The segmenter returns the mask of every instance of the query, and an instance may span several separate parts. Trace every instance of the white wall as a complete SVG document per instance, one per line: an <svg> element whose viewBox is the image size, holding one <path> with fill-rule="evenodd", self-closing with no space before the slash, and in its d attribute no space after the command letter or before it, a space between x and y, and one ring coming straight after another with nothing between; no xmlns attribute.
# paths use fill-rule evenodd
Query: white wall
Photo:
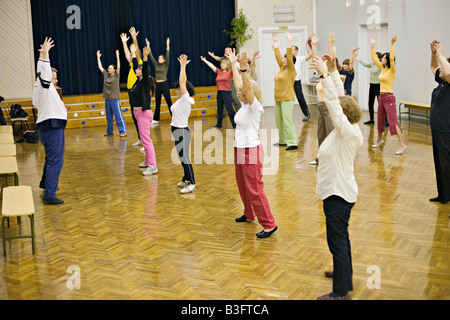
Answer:
<svg viewBox="0 0 450 320"><path fill-rule="evenodd" d="M258 28L267 27L275 27L283 29L284 27L295 26L306 26L309 34L313 31L314 20L313 15L313 0L261 0L257 1L253 0L236 0L236 10L242 9L250 22L250 29L254 30L253 38L245 43L240 52L246 52L252 55L259 47ZM294 6L295 14L295 21L289 22L275 22L274 17L273 10L275 6ZM306 55L306 50L305 43L301 44L296 44L300 50L300 55ZM257 72L259 77L260 66L257 63ZM280 30L280 32L284 32L284 30Z"/></svg>
<svg viewBox="0 0 450 320"><path fill-rule="evenodd" d="M436 85L430 70L430 50L429 43L435 39L440 40L446 50L447 54L450 57L450 39L447 34L450 29L450 20L448 16L450 12L450 0L391 0L382 0L378 3L374 0L366 0L362 7L359 0L351 0L352 5L346 9L346 0L317 0L317 32L321 40L319 52L327 51L326 44L327 35L331 30L336 33L337 54L340 61L350 57L351 51L358 46L369 45L359 43L359 30L361 25L367 25L372 13L367 13L367 8L372 5L377 5L380 10L380 22L388 24L388 39L397 34L398 38L396 45L397 67L398 71L394 86L394 93L397 98L397 102L404 100L429 103L431 99L431 93ZM353 92L358 95L358 72L353 83ZM367 60L371 57L361 57ZM385 47L390 47L388 42ZM366 107L366 104L360 106Z"/></svg>
<svg viewBox="0 0 450 320"><path fill-rule="evenodd" d="M32 98L32 89L34 82L34 64L33 43L31 17L31 10L29 0L0 0L0 69L0 95L8 99Z"/></svg>

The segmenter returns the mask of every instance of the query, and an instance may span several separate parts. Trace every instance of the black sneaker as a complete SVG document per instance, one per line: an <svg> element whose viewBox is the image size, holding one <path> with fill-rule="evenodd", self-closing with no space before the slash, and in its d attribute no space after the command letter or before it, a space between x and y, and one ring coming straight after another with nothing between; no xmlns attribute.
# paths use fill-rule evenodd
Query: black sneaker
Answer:
<svg viewBox="0 0 450 320"><path fill-rule="evenodd" d="M363 123L366 125L374 124L374 121L373 120L369 120L369 121Z"/></svg>
<svg viewBox="0 0 450 320"><path fill-rule="evenodd" d="M293 150L299 149L298 148L298 146L290 146L286 148L286 151Z"/></svg>
<svg viewBox="0 0 450 320"><path fill-rule="evenodd" d="M43 198L43 201L45 204L56 205L64 204L64 201L57 198Z"/></svg>

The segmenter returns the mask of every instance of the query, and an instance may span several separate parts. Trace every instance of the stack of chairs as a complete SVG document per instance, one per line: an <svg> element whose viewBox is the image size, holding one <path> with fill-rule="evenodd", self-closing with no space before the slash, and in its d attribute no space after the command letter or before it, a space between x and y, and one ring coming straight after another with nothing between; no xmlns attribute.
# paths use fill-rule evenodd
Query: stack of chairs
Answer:
<svg viewBox="0 0 450 320"><path fill-rule="evenodd" d="M32 190L30 186L23 186L19 185L19 171L16 156L16 146L13 133L12 126L0 126L0 176L5 177L5 187L1 189L2 205L2 209L1 213L2 219L1 228L4 258L7 256L6 247L6 241L14 239L31 238L32 244L32 253L35 254L35 242L34 219L35 210ZM10 236L6 235L5 223L10 229L10 218L17 217L18 231L18 235ZM22 235L22 225L21 217L28 216L30 220L31 235ZM14 186L8 186L8 177L14 177Z"/></svg>

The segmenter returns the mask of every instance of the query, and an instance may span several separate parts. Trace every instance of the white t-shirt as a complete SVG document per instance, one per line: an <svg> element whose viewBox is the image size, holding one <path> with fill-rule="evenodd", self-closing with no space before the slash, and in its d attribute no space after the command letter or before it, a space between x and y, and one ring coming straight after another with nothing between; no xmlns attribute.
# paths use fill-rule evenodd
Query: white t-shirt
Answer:
<svg viewBox="0 0 450 320"><path fill-rule="evenodd" d="M35 83L33 90L32 104L38 109L38 116L37 123L40 123L46 120L55 119L67 120L67 110L56 89L52 82L52 69L50 64L50 60L39 59L37 66L37 73L40 74Z"/></svg>
<svg viewBox="0 0 450 320"><path fill-rule="evenodd" d="M171 126L179 128L184 128L188 127L188 123L192 105L195 104L195 100L190 96L188 92L187 92L182 96L171 106L172 115L172 119Z"/></svg>
<svg viewBox="0 0 450 320"><path fill-rule="evenodd" d="M304 56L297 56L296 59L295 68L297 73L295 81L300 81L301 79L301 66L305 61L306 63L306 57Z"/></svg>
<svg viewBox="0 0 450 320"><path fill-rule="evenodd" d="M255 98L252 105L241 103L241 107L236 114L234 119L236 124L235 137L234 147L238 148L250 148L257 147L261 143L259 139L259 133L261 118L262 114L265 112L263 107L261 103Z"/></svg>

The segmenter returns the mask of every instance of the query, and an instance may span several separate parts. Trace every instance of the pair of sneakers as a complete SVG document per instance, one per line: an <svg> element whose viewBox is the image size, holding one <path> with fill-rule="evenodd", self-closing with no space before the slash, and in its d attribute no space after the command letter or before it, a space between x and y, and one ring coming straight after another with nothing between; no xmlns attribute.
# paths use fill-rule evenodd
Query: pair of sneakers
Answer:
<svg viewBox="0 0 450 320"><path fill-rule="evenodd" d="M154 174L158 172L158 169L150 165L149 165L144 161L143 163L139 164L139 167L142 168L146 168L146 170L142 173L144 176L148 176Z"/></svg>
<svg viewBox="0 0 450 320"><path fill-rule="evenodd" d="M181 188L180 193L183 194L191 193L195 191L196 191L196 189L195 184L190 183L190 182L183 181L179 183L178 182L178 187Z"/></svg>

